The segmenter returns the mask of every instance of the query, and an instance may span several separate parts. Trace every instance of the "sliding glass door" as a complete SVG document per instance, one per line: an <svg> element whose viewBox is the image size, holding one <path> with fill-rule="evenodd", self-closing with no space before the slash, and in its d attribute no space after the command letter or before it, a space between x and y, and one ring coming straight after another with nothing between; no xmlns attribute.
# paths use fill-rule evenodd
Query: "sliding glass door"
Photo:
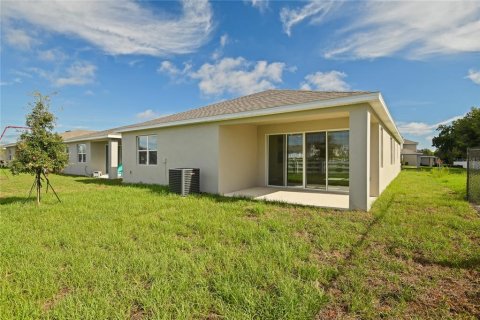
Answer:
<svg viewBox="0 0 480 320"><path fill-rule="evenodd" d="M313 133L306 133L305 138L306 178L305 187L308 188L321 189L325 190L326 188L326 132L317 132Z"/></svg>
<svg viewBox="0 0 480 320"><path fill-rule="evenodd" d="M302 187L306 188L333 191L349 191L349 131L312 132L306 133L268 135L268 185L275 186Z"/></svg>
<svg viewBox="0 0 480 320"><path fill-rule="evenodd" d="M287 186L303 186L303 134L288 134L287 137Z"/></svg>
<svg viewBox="0 0 480 320"><path fill-rule="evenodd" d="M268 139L269 150L268 153L268 184L274 186L284 186L285 182L284 180L285 166L285 135L270 135Z"/></svg>
<svg viewBox="0 0 480 320"><path fill-rule="evenodd" d="M333 191L349 191L349 131L337 131L335 132L328 132L328 190Z"/></svg>

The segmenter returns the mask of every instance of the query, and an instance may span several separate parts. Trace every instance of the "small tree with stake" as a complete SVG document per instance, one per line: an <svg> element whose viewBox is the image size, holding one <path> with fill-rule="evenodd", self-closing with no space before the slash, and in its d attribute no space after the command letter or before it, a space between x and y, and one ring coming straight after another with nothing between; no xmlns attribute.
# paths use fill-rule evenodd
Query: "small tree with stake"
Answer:
<svg viewBox="0 0 480 320"><path fill-rule="evenodd" d="M66 166L68 160L68 156L65 149L62 137L56 133L52 132L55 122L55 117L49 110L50 102L50 98L35 91L34 96L34 103L30 104L32 108L31 113L26 116L26 125L31 129L22 133L18 142L15 157L11 165L12 174L28 173L35 176L34 181L29 194L29 199L34 188L36 189L36 197L37 205L40 205L42 184L46 181L46 193L51 188L60 203L60 199L51 185L48 176L48 172L58 172Z"/></svg>

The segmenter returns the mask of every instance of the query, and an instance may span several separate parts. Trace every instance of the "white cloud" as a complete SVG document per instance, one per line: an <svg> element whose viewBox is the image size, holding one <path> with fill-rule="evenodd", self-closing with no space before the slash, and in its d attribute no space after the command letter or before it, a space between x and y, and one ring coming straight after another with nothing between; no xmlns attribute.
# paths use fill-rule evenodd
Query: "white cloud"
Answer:
<svg viewBox="0 0 480 320"><path fill-rule="evenodd" d="M134 59L136 60L132 60L128 62L128 64L130 67L134 67L141 63L143 61L140 59Z"/></svg>
<svg viewBox="0 0 480 320"><path fill-rule="evenodd" d="M38 51L38 58L43 61L52 62L60 62L68 58L68 56L60 50L56 48L53 49Z"/></svg>
<svg viewBox="0 0 480 320"><path fill-rule="evenodd" d="M9 26L6 27L5 36L6 42L13 47L22 50L29 50L35 45L39 43L39 41L25 31L20 29L13 28ZM4 3L2 1L2 9Z"/></svg>
<svg viewBox="0 0 480 320"><path fill-rule="evenodd" d="M339 42L324 54L326 58L342 57L347 58L375 58L399 54L416 59L431 55L442 54L452 54L462 52L480 52L480 2L476 1L370 1L364 5L358 7L359 11L348 27L342 30L340 34L344 40Z"/></svg>
<svg viewBox="0 0 480 320"><path fill-rule="evenodd" d="M225 45L229 42L229 39L228 34L225 34L221 36L220 40L220 44L222 48L226 46Z"/></svg>
<svg viewBox="0 0 480 320"><path fill-rule="evenodd" d="M429 124L422 122L399 122L398 127L399 131L403 134L407 134L415 136L433 136L434 133L438 126L448 124L465 116L466 115L459 115L434 124Z"/></svg>
<svg viewBox="0 0 480 320"><path fill-rule="evenodd" d="M199 87L202 93L208 95L219 95L225 93L231 93L244 95L268 89L274 88L276 84L281 83L283 72L286 67L285 63L277 62L268 63L267 61L250 62L242 57L236 58L224 58L212 64L208 63L203 64L198 70L189 73L190 78L199 80Z"/></svg>
<svg viewBox="0 0 480 320"><path fill-rule="evenodd" d="M290 36L292 27L298 24L307 19L312 23L320 23L326 15L326 14L330 12L332 8L338 4L331 0L325 1L312 0L306 4L299 8L295 9L291 9L286 7L282 8L280 13L280 17L283 27L285 33Z"/></svg>
<svg viewBox="0 0 480 320"><path fill-rule="evenodd" d="M156 112L151 109L148 109L144 111L136 114L136 118L143 120L148 120L160 117L161 116L160 114Z"/></svg>
<svg viewBox="0 0 480 320"><path fill-rule="evenodd" d="M269 6L269 0L249 0L244 2L249 3L253 6L251 7L253 7L257 9L261 12L263 13Z"/></svg>
<svg viewBox="0 0 480 320"><path fill-rule="evenodd" d="M4 86L11 85L15 84L22 83L22 79L18 77L15 78L11 81L2 81L0 82L0 86Z"/></svg>
<svg viewBox="0 0 480 320"><path fill-rule="evenodd" d="M89 96L93 96L96 94L91 90L86 90L84 93L84 95Z"/></svg>
<svg viewBox="0 0 480 320"><path fill-rule="evenodd" d="M228 34L223 34L220 38L220 47L215 50L212 55L212 59L216 60L220 58L223 54L223 50L225 47L230 41Z"/></svg>
<svg viewBox="0 0 480 320"><path fill-rule="evenodd" d="M205 63L197 69L193 67L190 63L185 63L183 68L178 67L170 61L163 61L157 71L168 75L173 78L178 82L186 80L197 80L199 88L204 95L220 95L226 93L240 94L243 95L273 88L282 81L283 71L295 72L296 67L287 67L284 62L249 61L241 57L234 58L226 57L211 63Z"/></svg>
<svg viewBox="0 0 480 320"><path fill-rule="evenodd" d="M94 82L97 68L94 64L84 61L75 61L65 70L63 75L59 75L58 71L53 71L53 72L38 68L30 68L29 71L33 72L44 78L48 80L55 86L60 87L70 85L85 85Z"/></svg>
<svg viewBox="0 0 480 320"><path fill-rule="evenodd" d="M474 82L476 84L480 85L480 70L478 70L470 69L467 76L465 77L467 78Z"/></svg>
<svg viewBox="0 0 480 320"><path fill-rule="evenodd" d="M67 75L63 77L56 78L54 81L54 85L61 87L67 85L83 85L94 82L97 67L90 63L82 61L78 61L73 63L67 70Z"/></svg>
<svg viewBox="0 0 480 320"><path fill-rule="evenodd" d="M181 70L179 69L170 61L164 60L166 61L162 61L158 69L157 68L157 72L161 73L165 73L171 75L171 76L175 76L181 73Z"/></svg>
<svg viewBox="0 0 480 320"><path fill-rule="evenodd" d="M338 71L333 70L328 72L318 72L305 76L305 81L301 85L301 89L306 90L334 91L346 91L350 90L350 87L343 79L347 77L345 73Z"/></svg>
<svg viewBox="0 0 480 320"><path fill-rule="evenodd" d="M177 54L191 53L204 44L208 39L213 27L212 19L213 15L211 7L207 0L185 0L181 2L182 8L182 14L177 16L166 12L159 14L138 2L133 0L115 1L65 1L58 0L33 2L19 1L2 1L1 21L22 20L48 31L79 37L100 48L107 53L115 55L122 54L140 54L158 56ZM16 30L16 36L11 38L19 45L26 47L31 46L31 41L25 36L25 32ZM2 23L4 27L10 28L8 23ZM8 34L15 31L9 30L6 37L9 41Z"/></svg>
<svg viewBox="0 0 480 320"><path fill-rule="evenodd" d="M157 68L157 72L167 74L173 78L177 78L180 76L186 75L191 70L192 66L190 63L183 63L183 69L178 68L177 66L170 61L166 60L161 62L160 66Z"/></svg>

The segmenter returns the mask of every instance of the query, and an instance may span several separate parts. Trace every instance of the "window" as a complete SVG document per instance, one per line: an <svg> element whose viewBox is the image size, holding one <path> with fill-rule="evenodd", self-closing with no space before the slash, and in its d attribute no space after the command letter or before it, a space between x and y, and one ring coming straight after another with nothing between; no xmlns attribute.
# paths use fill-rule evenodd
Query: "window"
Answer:
<svg viewBox="0 0 480 320"><path fill-rule="evenodd" d="M383 168L384 164L384 131L382 127L380 130L380 148L381 164L381 168Z"/></svg>
<svg viewBox="0 0 480 320"><path fill-rule="evenodd" d="M157 135L149 135L147 136L137 136L137 150L138 156L137 158L138 164L145 165L157 165Z"/></svg>
<svg viewBox="0 0 480 320"><path fill-rule="evenodd" d="M391 136L390 139L390 150L391 164L395 163L393 162L394 160L394 152L393 148L394 148L393 138Z"/></svg>
<svg viewBox="0 0 480 320"><path fill-rule="evenodd" d="M78 162L83 163L87 162L86 161L86 144L77 144L77 148Z"/></svg>

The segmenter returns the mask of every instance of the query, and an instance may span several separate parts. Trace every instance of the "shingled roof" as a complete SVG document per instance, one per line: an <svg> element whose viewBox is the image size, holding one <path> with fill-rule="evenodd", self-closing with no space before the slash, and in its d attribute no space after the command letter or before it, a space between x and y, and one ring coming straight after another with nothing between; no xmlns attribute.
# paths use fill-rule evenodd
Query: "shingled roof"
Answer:
<svg viewBox="0 0 480 320"><path fill-rule="evenodd" d="M103 139L107 138L112 135L120 137L118 130L125 127L116 127L118 128L107 129L109 130L97 131L91 131L82 135L78 135L67 138L64 137L64 141L67 142L79 141L90 140Z"/></svg>
<svg viewBox="0 0 480 320"><path fill-rule="evenodd" d="M65 140L88 134L91 134L96 132L97 131L89 130L69 130L71 131L66 131L58 134Z"/></svg>
<svg viewBox="0 0 480 320"><path fill-rule="evenodd" d="M339 92L323 91L287 90L269 90L216 103L195 109L167 116L136 124L123 127L118 129L123 131L123 129L130 129L134 130L138 127L153 126L166 123L180 121L205 118L215 116L233 114L248 111L252 111L284 106L301 104L316 101L321 101L367 94L372 92L362 91Z"/></svg>

